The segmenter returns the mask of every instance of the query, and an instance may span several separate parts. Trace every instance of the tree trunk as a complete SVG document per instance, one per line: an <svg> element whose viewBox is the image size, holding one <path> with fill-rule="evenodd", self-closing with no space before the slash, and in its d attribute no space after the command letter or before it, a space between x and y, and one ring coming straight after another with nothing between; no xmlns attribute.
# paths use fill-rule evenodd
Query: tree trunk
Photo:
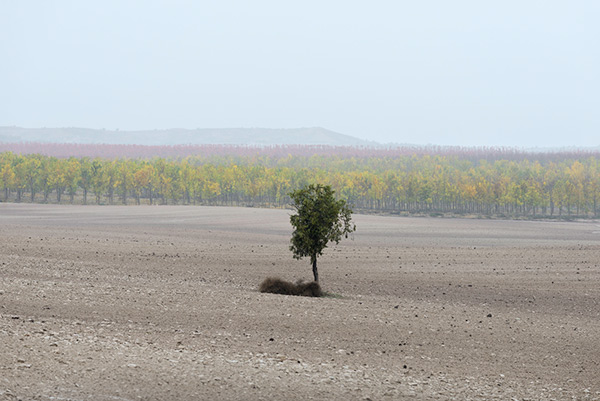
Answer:
<svg viewBox="0 0 600 401"><path fill-rule="evenodd" d="M319 281L318 277L317 262L317 256L315 255L314 254L311 258L313 274L314 276L314 281L317 282Z"/></svg>

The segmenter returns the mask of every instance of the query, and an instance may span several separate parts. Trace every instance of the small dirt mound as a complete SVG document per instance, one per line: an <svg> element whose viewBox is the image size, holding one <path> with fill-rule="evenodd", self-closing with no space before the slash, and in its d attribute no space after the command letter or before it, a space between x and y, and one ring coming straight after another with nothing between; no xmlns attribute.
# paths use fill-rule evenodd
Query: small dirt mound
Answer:
<svg viewBox="0 0 600 401"><path fill-rule="evenodd" d="M272 277L264 280L259 287L259 291L265 293L270 293L286 295L292 295L314 297L318 297L322 296L322 292L318 283L314 281L305 283L300 281L295 284L278 278L272 278Z"/></svg>

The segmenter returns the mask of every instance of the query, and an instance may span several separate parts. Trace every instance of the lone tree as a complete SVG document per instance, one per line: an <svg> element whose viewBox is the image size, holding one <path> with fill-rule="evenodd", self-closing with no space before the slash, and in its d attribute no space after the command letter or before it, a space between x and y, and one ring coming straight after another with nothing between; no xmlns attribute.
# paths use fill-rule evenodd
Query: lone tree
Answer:
<svg viewBox="0 0 600 401"><path fill-rule="evenodd" d="M297 214L292 215L289 220L294 228L292 235L290 249L293 253L294 258L301 259L306 256L310 256L315 281L318 283L317 257L321 255L329 242L333 241L337 244L344 235L347 239L348 234L355 231L356 227L351 221L352 210L347 205L344 200L336 200L334 196L335 191L329 186L311 184L289 194L293 202L293 207L297 210Z"/></svg>

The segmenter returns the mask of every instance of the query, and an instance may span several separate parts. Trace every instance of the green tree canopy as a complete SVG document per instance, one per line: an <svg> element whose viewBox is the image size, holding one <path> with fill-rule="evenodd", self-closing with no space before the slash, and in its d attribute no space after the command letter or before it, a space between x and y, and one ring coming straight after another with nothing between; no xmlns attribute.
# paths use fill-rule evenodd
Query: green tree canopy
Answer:
<svg viewBox="0 0 600 401"><path fill-rule="evenodd" d="M321 255L329 242L339 243L342 237L354 231L356 227L351 220L352 211L344 200L336 200L334 193L330 186L326 186L319 184L311 184L288 194L293 202L292 206L298 211L289 218L294 230L292 234L290 249L293 253L294 258L301 259L308 256L311 260L313 270L314 280L318 282L317 257Z"/></svg>

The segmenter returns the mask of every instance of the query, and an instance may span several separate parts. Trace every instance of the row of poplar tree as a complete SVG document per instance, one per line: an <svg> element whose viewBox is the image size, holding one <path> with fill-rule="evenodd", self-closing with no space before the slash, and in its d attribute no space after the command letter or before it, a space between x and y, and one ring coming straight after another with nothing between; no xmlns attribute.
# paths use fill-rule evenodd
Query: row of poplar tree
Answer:
<svg viewBox="0 0 600 401"><path fill-rule="evenodd" d="M598 217L600 213L600 165L596 157L538 160L472 159L449 155L403 155L396 157L346 157L334 155L269 157L253 156L195 156L178 159L155 158L149 159L56 158L37 154L25 155L6 152L0 154L0 200L18 202L70 203L87 204L186 204L284 207L290 203L288 193L310 183L330 185L339 197L345 199L357 210L397 213L460 213L508 216L577 216Z"/></svg>

